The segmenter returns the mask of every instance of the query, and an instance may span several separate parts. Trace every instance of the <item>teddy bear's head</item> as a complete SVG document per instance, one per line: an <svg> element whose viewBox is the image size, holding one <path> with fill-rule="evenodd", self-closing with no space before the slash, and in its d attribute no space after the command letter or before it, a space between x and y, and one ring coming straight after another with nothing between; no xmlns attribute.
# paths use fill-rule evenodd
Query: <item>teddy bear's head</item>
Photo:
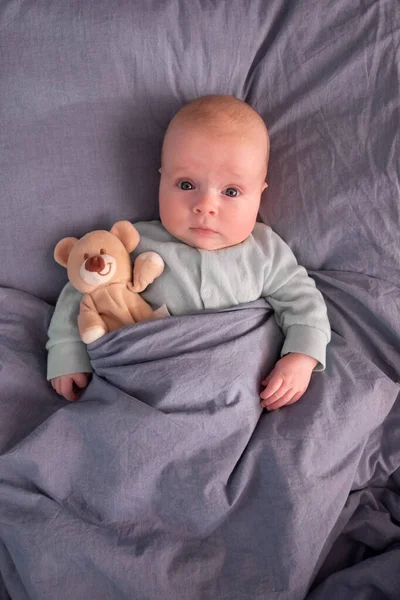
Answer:
<svg viewBox="0 0 400 600"><path fill-rule="evenodd" d="M134 226L129 221L120 221L114 224L110 231L98 230L88 233L80 239L70 237L62 239L56 246L54 252L54 258L61 265L67 268L69 281L77 290L83 293L91 293L98 287L107 283L126 282L132 280L132 268L130 254L139 244L140 236Z"/></svg>

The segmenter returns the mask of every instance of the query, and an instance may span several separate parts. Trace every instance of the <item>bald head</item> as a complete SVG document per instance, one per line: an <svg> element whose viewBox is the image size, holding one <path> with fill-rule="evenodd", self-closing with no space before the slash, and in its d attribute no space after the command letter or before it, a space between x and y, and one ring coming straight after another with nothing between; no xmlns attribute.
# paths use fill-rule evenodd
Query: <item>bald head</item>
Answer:
<svg viewBox="0 0 400 600"><path fill-rule="evenodd" d="M168 145L168 138L173 136L178 131L183 128L200 128L208 133L210 137L217 136L237 136L241 139L254 137L254 143L258 145L260 153L263 153L265 162L265 170L267 170L270 146L268 131L262 118L252 107L243 101L229 95L206 95L189 102L178 111L169 124L164 139L161 159L163 163L163 155Z"/></svg>

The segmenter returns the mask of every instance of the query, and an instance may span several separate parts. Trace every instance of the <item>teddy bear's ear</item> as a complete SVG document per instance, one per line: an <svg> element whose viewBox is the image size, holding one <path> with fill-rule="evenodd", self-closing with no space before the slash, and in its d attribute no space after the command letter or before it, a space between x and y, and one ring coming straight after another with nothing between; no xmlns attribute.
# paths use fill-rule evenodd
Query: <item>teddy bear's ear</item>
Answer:
<svg viewBox="0 0 400 600"><path fill-rule="evenodd" d="M130 254L138 245L140 240L140 236L138 232L131 222L127 221L119 221L115 223L110 231L110 233L116 236L122 243L125 247Z"/></svg>
<svg viewBox="0 0 400 600"><path fill-rule="evenodd" d="M67 267L68 261L69 256L72 249L78 241L78 239L73 237L68 237L59 241L55 248L54 253L54 258L57 263L64 267Z"/></svg>

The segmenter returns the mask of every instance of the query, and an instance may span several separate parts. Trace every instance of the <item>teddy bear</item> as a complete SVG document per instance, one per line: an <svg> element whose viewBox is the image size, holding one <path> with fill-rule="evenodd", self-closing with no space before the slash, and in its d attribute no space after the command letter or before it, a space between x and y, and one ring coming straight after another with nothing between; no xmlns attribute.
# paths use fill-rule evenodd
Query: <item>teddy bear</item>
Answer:
<svg viewBox="0 0 400 600"><path fill-rule="evenodd" d="M81 301L78 323L81 339L86 344L94 342L105 334L122 326L166 315L152 309L148 303L139 295L158 277L162 274L164 267L163 259L156 252L146 252L139 255L134 262L133 273L130 253L139 245L140 235L130 221L117 221L109 231L99 230L89 232L81 238L67 237L58 242L54 251L54 260L67 269L68 277L71 284L84 295Z"/></svg>

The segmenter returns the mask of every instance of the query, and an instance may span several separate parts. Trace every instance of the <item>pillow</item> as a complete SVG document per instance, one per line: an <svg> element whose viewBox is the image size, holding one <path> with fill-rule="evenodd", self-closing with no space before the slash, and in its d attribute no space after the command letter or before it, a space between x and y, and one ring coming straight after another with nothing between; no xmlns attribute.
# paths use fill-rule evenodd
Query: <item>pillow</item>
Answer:
<svg viewBox="0 0 400 600"><path fill-rule="evenodd" d="M379 3L338 0L333 10L327 0L293 3L258 0L209 3L172 0L160 3L102 0L44 0L27 3L10 0L0 10L0 50L2 58L0 73L0 182L3 259L0 263L0 285L22 290L53 303L66 280L66 272L53 261L53 247L62 236L80 236L93 228L108 228L118 219L143 220L157 218L158 170L162 138L169 120L184 102L206 93L230 93L247 101L258 110L271 130L272 149L267 191L259 214L291 245L301 263L312 269L355 271L390 279L399 276L398 179L395 160L399 153L399 138L395 136L399 114L395 96L398 68L390 35L395 17L396 0L386 1L385 12Z"/></svg>

